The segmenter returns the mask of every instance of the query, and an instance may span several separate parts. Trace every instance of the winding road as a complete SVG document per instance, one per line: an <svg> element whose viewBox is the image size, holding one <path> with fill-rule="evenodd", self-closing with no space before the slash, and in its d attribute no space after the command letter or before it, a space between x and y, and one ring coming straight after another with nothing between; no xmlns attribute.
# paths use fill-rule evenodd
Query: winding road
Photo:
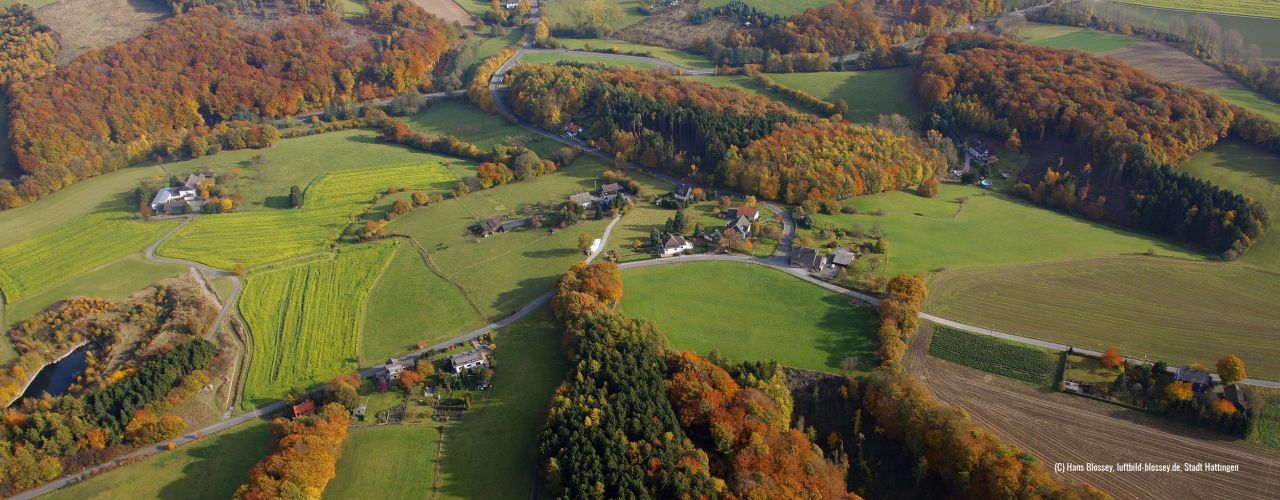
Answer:
<svg viewBox="0 0 1280 500"><path fill-rule="evenodd" d="M205 338L210 339L216 334L217 329L234 309L243 286L240 277L233 273L220 270L195 261L157 256L155 250L184 227L193 221L196 215L188 215L183 222L174 227L145 249L144 258L149 261L159 263L175 264L187 266L202 276L216 298L216 290L212 289L212 280L220 278L228 278L234 287L228 297L224 299L219 313L208 329Z"/></svg>

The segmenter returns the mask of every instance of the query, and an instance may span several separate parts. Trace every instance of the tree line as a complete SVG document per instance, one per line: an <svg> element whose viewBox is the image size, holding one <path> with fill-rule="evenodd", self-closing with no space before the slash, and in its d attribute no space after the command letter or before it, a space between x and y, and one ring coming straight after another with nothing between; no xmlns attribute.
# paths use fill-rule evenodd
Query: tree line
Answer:
<svg viewBox="0 0 1280 500"><path fill-rule="evenodd" d="M622 297L622 281L616 265L606 262L577 264L556 281L551 307L564 325L566 349L575 366L553 398L547 422L539 439L538 453L551 492L559 498L708 497L745 498L785 497L838 498L847 497L841 466L825 460L816 446L802 433L790 427L790 399L779 369L743 369L733 376L723 368L691 354L668 352L663 336L650 322L622 317L611 310Z"/></svg>
<svg viewBox="0 0 1280 500"><path fill-rule="evenodd" d="M267 31L246 31L208 5L164 21L137 38L86 54L37 82L12 84L10 139L23 176L13 182L0 182L0 207L13 207L60 189L67 184L155 156L181 157L209 152L212 141L223 147L252 147L272 142L270 128L235 123L290 116L343 98L361 100L431 89L433 66L458 35L456 29L406 1L371 0L368 21L362 25L377 34L364 43L350 43L347 26L334 17L295 17Z"/></svg>
<svg viewBox="0 0 1280 500"><path fill-rule="evenodd" d="M1275 143L1279 128L1250 113L1236 118L1237 109L1218 98L1190 88L1163 83L1124 64L1075 51L1031 47L985 35L933 35L927 40L916 81L917 92L942 120L1011 140L1056 138L1070 142L1081 157L1081 165L1061 165L1044 176L1015 187L1015 192L1045 205L1189 241L1231 260L1241 255L1262 236L1269 223L1269 214L1261 204L1209 183L1173 172L1172 168L1221 139L1239 125L1238 135L1263 144Z"/></svg>
<svg viewBox="0 0 1280 500"><path fill-rule="evenodd" d="M249 470L249 481L236 491L234 498L246 500L260 500L282 498L320 498L327 484L336 474L336 464L341 455L341 448L348 434L350 417L348 409L336 402L321 407L314 416L301 416L291 420L279 417L271 422L271 434L276 440L271 453L256 464Z"/></svg>

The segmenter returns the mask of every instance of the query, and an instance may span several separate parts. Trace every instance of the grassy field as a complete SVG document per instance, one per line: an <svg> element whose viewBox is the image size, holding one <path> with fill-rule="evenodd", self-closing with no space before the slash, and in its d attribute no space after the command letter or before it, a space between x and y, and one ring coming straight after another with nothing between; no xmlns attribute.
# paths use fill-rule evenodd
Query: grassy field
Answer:
<svg viewBox="0 0 1280 500"><path fill-rule="evenodd" d="M742 0L747 4L766 12L786 16L790 16L800 13L809 8L821 7L827 5L832 2L825 0ZM731 0L706 0L699 3L703 8L712 8L721 6L727 4Z"/></svg>
<svg viewBox="0 0 1280 500"><path fill-rule="evenodd" d="M684 51L662 47L646 45L616 40L594 39L572 39L567 38L559 40L565 48L579 50L588 50L587 45L594 49L615 49L624 53L632 52L641 54L647 53L652 57L664 60L681 66L695 68L712 68L716 65L704 56Z"/></svg>
<svg viewBox="0 0 1280 500"><path fill-rule="evenodd" d="M593 189L597 185L600 172L606 167L598 159L584 156L556 173L477 192L417 210L402 217L389 226L388 230L412 236L428 251L434 264L441 273L460 284L469 300L476 304L486 319L495 319L514 310L547 291L553 278L583 257L576 249L576 237L581 233L601 234L608 221L589 219L568 229L553 232L547 227L539 229L528 228L487 238L477 238L467 229L481 220L518 212L536 203L563 203L568 195ZM424 325L422 335L428 337L442 334L435 324Z"/></svg>
<svg viewBox="0 0 1280 500"><path fill-rule="evenodd" d="M122 211L126 209L128 192L141 181L149 179L158 179L164 170L154 166L127 168L75 183L34 203L17 208L0 211L0 248L44 235L76 221L89 213L99 211Z"/></svg>
<svg viewBox="0 0 1280 500"><path fill-rule="evenodd" d="M941 273L930 280L926 311L945 318L1098 351L1114 346L1129 357L1180 364L1199 362L1209 366L1222 355L1237 354L1247 362L1250 376L1267 379L1280 379L1280 275L1237 264L1181 261L1172 259L1134 256L1070 260L1043 264L993 267Z"/></svg>
<svg viewBox="0 0 1280 500"><path fill-rule="evenodd" d="M268 454L271 444L270 432L267 420L253 420L194 443L106 473L49 494L46 498L57 500L131 500L143 498L185 500L224 499L231 498L236 489L247 481L247 474L254 464Z"/></svg>
<svg viewBox="0 0 1280 500"><path fill-rule="evenodd" d="M780 84L809 93L821 99L833 102L843 99L850 107L846 117L852 121L865 122L875 122L879 115L897 113L914 119L925 110L912 91L913 67L904 67L892 69L868 71L771 74L770 77Z"/></svg>
<svg viewBox="0 0 1280 500"><path fill-rule="evenodd" d="M1223 99L1228 102L1260 114L1274 121L1280 122L1280 105L1250 90L1237 90L1212 88L1204 90ZM1280 21L1276 23L1280 26Z"/></svg>
<svg viewBox="0 0 1280 500"><path fill-rule="evenodd" d="M939 325L935 327L929 347L929 354L935 357L1006 377L1042 386L1050 386L1054 381L1059 352L1051 350L1025 345L987 336L979 335Z"/></svg>
<svg viewBox="0 0 1280 500"><path fill-rule="evenodd" d="M1280 154L1235 141L1226 141L1198 154L1179 168L1185 172L1259 201L1273 214L1280 214ZM1280 233L1274 225L1272 230L1250 249L1241 262L1280 273Z"/></svg>
<svg viewBox="0 0 1280 500"><path fill-rule="evenodd" d="M229 269L238 264L250 267L321 251L329 247L370 203L374 196L392 187L414 189L447 190L457 178L442 166L442 162L454 160L434 155L424 155L419 164L345 171L326 174L306 188L303 207L299 209L285 209L267 212L245 212L200 216L160 247L159 252L166 256L199 261L212 266Z"/></svg>
<svg viewBox="0 0 1280 500"><path fill-rule="evenodd" d="M846 358L851 357L857 372L866 372L874 367L877 344L874 334L877 322L876 313L868 308L850 306L846 298L771 269L734 263L702 262L633 269L623 271L625 295L621 306L627 316L651 320L666 334L672 347L705 355L715 349L734 361L775 360L786 366L840 374Z"/></svg>
<svg viewBox="0 0 1280 500"><path fill-rule="evenodd" d="M1053 261L1068 258L1138 254L1153 249L1161 255L1194 258L1199 257L1173 243L1041 208L1008 196L976 187L944 183L937 198L925 198L904 190L846 199L843 205L855 207L859 214L815 215L815 220L846 229L857 225L868 231L879 225L889 240L888 274L929 272L994 265ZM885 211L883 216L874 215L879 209ZM963 205L957 199L968 198Z"/></svg>
<svg viewBox="0 0 1280 500"><path fill-rule="evenodd" d="M355 429L351 430L342 448L342 456L336 465L337 474L324 490L323 499L344 499L365 498L376 492L376 497L388 500L397 499L420 499L428 496L435 475L434 458L439 432L434 427L414 425L392 425Z"/></svg>
<svg viewBox="0 0 1280 500"><path fill-rule="evenodd" d="M1151 7L1197 12L1202 12L1255 17L1273 18L1280 19L1280 6L1269 0L1219 0L1211 2L1196 0L1111 0L1116 2Z"/></svg>
<svg viewBox="0 0 1280 500"><path fill-rule="evenodd" d="M375 361L415 349L418 342L433 344L483 325L485 321L458 288L430 270L415 247L410 244L402 244L370 294L365 313L360 353L361 365L368 365Z"/></svg>
<svg viewBox="0 0 1280 500"><path fill-rule="evenodd" d="M368 13L368 8L364 3L354 0L341 0L340 4L343 15L349 17L360 16Z"/></svg>
<svg viewBox="0 0 1280 500"><path fill-rule="evenodd" d="M449 134L487 150L499 145L522 143L542 156L561 147L560 143L529 132L521 127L508 123L496 115L485 113L461 99L448 99L433 105L425 111L406 118L411 127L422 132Z"/></svg>
<svg viewBox="0 0 1280 500"><path fill-rule="evenodd" d="M1095 358L1076 355L1068 355L1063 379L1088 383L1106 383L1114 381L1124 370L1117 368L1108 368L1102 365L1101 361Z"/></svg>
<svg viewBox="0 0 1280 500"><path fill-rule="evenodd" d="M1280 38L1277 34L1275 19L1263 17L1250 17L1202 12L1198 15L1204 15L1220 25L1223 31L1233 30L1242 34L1247 44L1256 44L1261 48L1263 58L1280 59ZM1139 17L1146 26L1167 30L1171 17L1181 17L1188 26L1196 13L1192 12L1140 6L1125 2L1126 6L1139 11ZM1272 13L1277 10L1273 6Z"/></svg>
<svg viewBox="0 0 1280 500"><path fill-rule="evenodd" d="M35 9L54 3L59 0L0 0L0 8L5 8L18 3L23 3Z"/></svg>
<svg viewBox="0 0 1280 500"><path fill-rule="evenodd" d="M238 309L251 331L253 353L246 381L244 399L251 404L278 398L293 386L306 386L332 378L336 374L356 368L365 302L370 290L400 243L389 241L343 248L332 258L297 266L249 274Z"/></svg>
<svg viewBox="0 0 1280 500"><path fill-rule="evenodd" d="M176 220L143 222L132 219L131 213L105 210L91 213L69 224L26 241L0 248L0 287L7 301L15 302L83 273L143 249L177 224Z"/></svg>
<svg viewBox="0 0 1280 500"><path fill-rule="evenodd" d="M446 430L442 463L440 498L491 498L516 499L529 497L537 470L535 458L538 428L544 423L552 394L569 367L560 349L561 330L546 307L497 332L494 344L498 345L495 382L491 390L481 392L464 418Z"/></svg>
<svg viewBox="0 0 1280 500"><path fill-rule="evenodd" d="M656 65L646 61L617 59L608 57L603 55L550 53L527 53L518 60L519 64L553 64L558 62L599 63L607 66L628 67L643 69L655 69Z"/></svg>
<svg viewBox="0 0 1280 500"><path fill-rule="evenodd" d="M7 329L41 311L50 305L73 296L88 296L111 299L123 298L157 281L184 273L187 269L182 265L147 262L139 252L116 260L15 302L5 305L4 318L0 325Z"/></svg>
<svg viewBox="0 0 1280 500"><path fill-rule="evenodd" d="M554 0L543 4L540 8L542 14L547 20L549 26L560 24L567 26L577 25L572 15L584 2L584 0ZM617 0L608 3L619 5L622 14L610 25L614 29L620 29L642 21L647 17L638 10L640 0ZM479 1L477 0L461 0L464 5L469 1Z"/></svg>
<svg viewBox="0 0 1280 500"><path fill-rule="evenodd" d="M1139 39L1111 33L1078 27L1038 23L1028 23L1022 34L1022 38L1030 45L1063 49L1073 49L1096 54L1127 47L1140 42Z"/></svg>

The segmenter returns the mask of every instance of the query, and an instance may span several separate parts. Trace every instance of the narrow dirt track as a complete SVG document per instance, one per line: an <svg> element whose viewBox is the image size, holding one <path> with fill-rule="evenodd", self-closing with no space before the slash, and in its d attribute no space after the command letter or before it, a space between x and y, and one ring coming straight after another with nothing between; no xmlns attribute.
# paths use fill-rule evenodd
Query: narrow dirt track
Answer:
<svg viewBox="0 0 1280 500"><path fill-rule="evenodd" d="M978 425L995 433L1003 440L1032 453L1052 469L1054 463L1110 464L1134 462L1163 464L1214 463L1239 465L1239 472L1191 472L1169 473L1147 472L1072 472L1059 474L1072 480L1089 483L1121 498L1280 498L1280 452L1203 430L1173 425L1139 413L1103 403L1042 389L928 356L928 332L919 334L905 358L907 369L942 402L965 409Z"/></svg>

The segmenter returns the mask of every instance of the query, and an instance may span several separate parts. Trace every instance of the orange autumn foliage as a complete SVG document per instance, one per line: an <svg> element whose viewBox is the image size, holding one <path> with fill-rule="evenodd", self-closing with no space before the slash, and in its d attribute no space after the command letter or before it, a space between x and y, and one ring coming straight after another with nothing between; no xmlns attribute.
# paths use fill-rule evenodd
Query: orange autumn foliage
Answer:
<svg viewBox="0 0 1280 500"><path fill-rule="evenodd" d="M1101 362L1105 367L1114 369L1123 367L1124 363L1124 359L1116 347L1110 347L1105 351L1104 351L1101 357Z"/></svg>
<svg viewBox="0 0 1280 500"><path fill-rule="evenodd" d="M302 417L292 420L277 418L272 423L272 433L277 439L273 452L253 467L249 473L249 482L241 486L235 493L235 498L247 500L262 500L301 495L308 498L320 498L326 485L336 475L336 464L341 452L341 447L348 434L349 415L345 408L335 402L322 407L315 416Z"/></svg>
<svg viewBox="0 0 1280 500"><path fill-rule="evenodd" d="M710 454L718 454L722 460L712 460L713 464L726 463L725 470L712 472L719 477L725 477L729 488L726 498L855 498L847 490L845 480L846 472L839 466L824 459L820 450L799 429L789 428L790 413L759 389L741 387L724 369L691 353L668 355L668 366L673 373L669 380L668 395L682 427L696 440L710 441L703 447Z"/></svg>

